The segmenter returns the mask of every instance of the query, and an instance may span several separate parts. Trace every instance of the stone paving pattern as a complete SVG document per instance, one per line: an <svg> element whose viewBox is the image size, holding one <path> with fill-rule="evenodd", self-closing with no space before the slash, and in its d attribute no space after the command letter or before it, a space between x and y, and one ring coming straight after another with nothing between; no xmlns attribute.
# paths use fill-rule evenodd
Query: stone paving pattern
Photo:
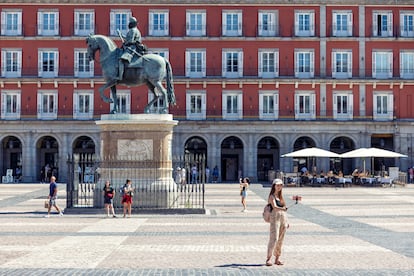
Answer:
<svg viewBox="0 0 414 276"><path fill-rule="evenodd" d="M133 214L132 218L105 218L104 212L97 214L66 214L61 218L54 213L50 218L43 218L47 211L42 206L48 192L48 184L0 184L0 275L308 275L414 275L414 189L408 187L386 188L302 188L284 187L284 194L290 205L295 203L289 199L296 194L302 196L302 201L290 207L288 213L290 227L286 235L282 259L286 265L268 267L264 266L268 236L268 225L262 220L261 215L270 188L257 184L251 185L247 201L248 213L241 212L239 184L206 184L206 214L165 215L161 214ZM58 202L62 207L65 202L65 187L61 183Z"/></svg>

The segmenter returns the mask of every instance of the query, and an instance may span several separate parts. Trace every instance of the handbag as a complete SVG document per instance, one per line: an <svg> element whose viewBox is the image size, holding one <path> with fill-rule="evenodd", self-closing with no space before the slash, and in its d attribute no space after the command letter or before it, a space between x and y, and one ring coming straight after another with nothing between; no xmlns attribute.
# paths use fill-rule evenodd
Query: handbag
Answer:
<svg viewBox="0 0 414 276"><path fill-rule="evenodd" d="M49 206L49 200L45 200L44 204L44 208L47 208L48 210Z"/></svg>
<svg viewBox="0 0 414 276"><path fill-rule="evenodd" d="M263 214L262 215L265 222L270 223L270 219L272 210L273 208L271 204L269 204L271 203L267 204L264 208Z"/></svg>
<svg viewBox="0 0 414 276"><path fill-rule="evenodd" d="M107 197L111 199L113 198L113 194L111 193L107 193Z"/></svg>

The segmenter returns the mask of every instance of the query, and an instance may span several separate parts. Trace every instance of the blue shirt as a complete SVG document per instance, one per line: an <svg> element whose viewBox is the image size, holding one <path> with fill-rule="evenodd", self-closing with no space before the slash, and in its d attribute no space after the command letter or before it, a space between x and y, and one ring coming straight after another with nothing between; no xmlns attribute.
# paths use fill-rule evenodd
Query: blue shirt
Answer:
<svg viewBox="0 0 414 276"><path fill-rule="evenodd" d="M50 183L49 190L49 195L50 197L54 196L55 192L55 189L57 189L57 184L55 182L51 182L53 183Z"/></svg>

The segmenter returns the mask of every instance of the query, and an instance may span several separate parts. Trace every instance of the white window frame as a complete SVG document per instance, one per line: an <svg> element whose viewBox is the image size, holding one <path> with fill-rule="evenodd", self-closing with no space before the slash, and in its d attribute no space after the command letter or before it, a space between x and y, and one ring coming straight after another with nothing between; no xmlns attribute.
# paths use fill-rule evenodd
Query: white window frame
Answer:
<svg viewBox="0 0 414 276"><path fill-rule="evenodd" d="M77 77L82 78L93 77L94 75L94 63L93 61L89 61L87 55L87 50L85 49L75 49L74 52L74 76ZM83 61L81 65L80 59L80 55L84 55ZM80 70L80 68L83 68L87 69L88 66L90 70Z"/></svg>
<svg viewBox="0 0 414 276"><path fill-rule="evenodd" d="M187 10L186 13L186 36L199 37L207 36L206 35L206 11L204 10Z"/></svg>
<svg viewBox="0 0 414 276"><path fill-rule="evenodd" d="M223 49L222 54L222 77L229 78L238 78L243 77L243 51L240 49ZM227 70L228 66L227 67L228 62L229 62L233 63L229 65L231 68L235 66L234 65L233 58L230 60L227 59L230 58L229 53L230 55L237 54L237 71L233 70L229 71Z"/></svg>
<svg viewBox="0 0 414 276"><path fill-rule="evenodd" d="M229 90L227 91L223 91L222 96L222 112L223 120L238 120L242 119L243 113L243 96L242 91L234 90ZM232 97L231 98L232 105L236 104L237 105L235 109L231 108L231 110L228 110L227 105L228 97Z"/></svg>
<svg viewBox="0 0 414 276"><path fill-rule="evenodd" d="M94 108L94 91L92 90L75 90L74 93L73 98L74 96L73 103L73 115L74 119L79 120L89 120L93 118ZM81 107L81 97L84 98L88 97L89 105L88 103L88 108L87 113L84 109L85 105L85 101Z"/></svg>
<svg viewBox="0 0 414 276"><path fill-rule="evenodd" d="M37 118L43 120L52 120L57 119L58 101L58 91L56 90L38 90L37 97L37 107L38 105L37 112ZM47 99L47 104L50 105L50 102L49 100L52 99L53 103L53 105L50 109L50 106L49 107L47 111L44 110L44 102L43 100L46 95Z"/></svg>
<svg viewBox="0 0 414 276"><path fill-rule="evenodd" d="M206 118L206 91L204 90L194 90L192 91L187 91L186 94L186 118L189 120L205 120ZM197 99L197 103L195 103L194 99ZM198 105L199 102L199 107Z"/></svg>
<svg viewBox="0 0 414 276"><path fill-rule="evenodd" d="M110 11L110 35L118 37L118 33L117 30L121 31L121 33L126 33L128 30L129 19L132 17L132 12L128 9L114 9Z"/></svg>
<svg viewBox="0 0 414 276"><path fill-rule="evenodd" d="M222 35L225 36L235 37L236 36L242 36L242 12L239 10L223 10L222 15ZM230 17L237 17L236 20L238 22L232 22L229 24L227 19L230 19L230 21L233 21L234 18L228 18Z"/></svg>
<svg viewBox="0 0 414 276"><path fill-rule="evenodd" d="M264 37L275 37L279 35L279 26L278 21L279 15L277 10L262 10L264 11L259 11L258 18L258 35Z"/></svg>
<svg viewBox="0 0 414 276"><path fill-rule="evenodd" d="M295 13L295 36L302 37L311 37L315 36L315 12L312 10L296 10ZM309 20L309 26L306 26L308 25L301 23L303 22L302 17L307 16Z"/></svg>
<svg viewBox="0 0 414 276"><path fill-rule="evenodd" d="M19 90L2 90L1 93L1 119L10 120L16 120L20 119L21 115L21 91ZM8 98L12 98L12 102L10 102L10 107L9 105Z"/></svg>
<svg viewBox="0 0 414 276"><path fill-rule="evenodd" d="M48 78L53 78L58 76L59 68L59 54L58 50L54 49L39 49L38 54L38 75L39 77ZM53 54L53 60L54 62L53 67L54 71L43 71L43 53L47 53L52 56ZM51 66L49 63L48 67Z"/></svg>
<svg viewBox="0 0 414 276"><path fill-rule="evenodd" d="M59 12L55 10L39 10L37 14L38 34L40 36L55 36L59 35L59 29L60 25L59 20ZM54 26L53 27L52 29L45 29L43 28L44 20L44 15L47 15L45 14L49 14L49 16L54 15L54 22L49 22L48 26L50 27Z"/></svg>
<svg viewBox="0 0 414 276"><path fill-rule="evenodd" d="M334 120L352 120L353 118L353 96L352 91L334 91L333 94L333 116ZM339 110L338 107L338 97L342 99L346 99L347 103L346 107L346 112L344 112L343 107L343 105Z"/></svg>
<svg viewBox="0 0 414 276"><path fill-rule="evenodd" d="M412 50L409 50L405 51L401 51L400 54L400 78L405 79L414 79L414 51Z"/></svg>
<svg viewBox="0 0 414 276"><path fill-rule="evenodd" d="M295 77L298 78L310 78L314 77L314 69L315 65L314 58L314 50L312 49L295 49ZM309 58L309 68L307 68L308 66L307 66L304 58L308 59Z"/></svg>
<svg viewBox="0 0 414 276"><path fill-rule="evenodd" d="M119 104L119 107L118 114L131 114L131 91L127 89L125 90L117 90L117 96ZM114 103L111 103L110 105L110 109L113 110L114 108Z"/></svg>
<svg viewBox="0 0 414 276"><path fill-rule="evenodd" d="M393 15L391 11L374 11L373 14L373 36L376 37L392 37L393 35ZM384 25L382 21L385 18L383 17L387 18L387 22L386 26L382 26ZM382 17L381 18L380 22L378 22L378 17ZM381 28L380 32L378 32L378 28Z"/></svg>
<svg viewBox="0 0 414 276"><path fill-rule="evenodd" d="M196 78L205 77L206 75L206 50L204 49L187 49L186 52L186 77L192 77Z"/></svg>
<svg viewBox="0 0 414 276"><path fill-rule="evenodd" d="M165 48L152 48L147 51L150 53L157 54L163 57L168 60L169 60L169 49Z"/></svg>
<svg viewBox="0 0 414 276"><path fill-rule="evenodd" d="M259 118L262 120L277 120L279 116L279 95L278 91L266 90L262 90L260 91L259 92ZM269 103L269 99L273 101L273 106Z"/></svg>
<svg viewBox="0 0 414 276"><path fill-rule="evenodd" d="M315 92L313 91L296 91L295 94L295 120L315 120L316 118L316 102L315 97L316 99ZM308 98L307 102L308 102L309 106L303 107L300 106L301 100L301 98L305 98L304 97Z"/></svg>
<svg viewBox="0 0 414 276"><path fill-rule="evenodd" d="M338 37L348 37L352 36L353 32L353 16L352 11L348 11L342 10L340 11L333 11L332 18L333 22L332 23L332 31L333 29L332 35ZM338 15L340 19L338 23ZM345 19L346 23L342 21Z"/></svg>
<svg viewBox="0 0 414 276"><path fill-rule="evenodd" d="M393 120L393 112L394 108L393 101L393 96L392 92L384 91L378 91L373 93L373 118L374 120L383 121Z"/></svg>
<svg viewBox="0 0 414 276"><path fill-rule="evenodd" d="M1 12L1 35L6 36L18 36L22 35L22 11L19 9L6 9ZM12 22L8 20L11 16Z"/></svg>
<svg viewBox="0 0 414 276"><path fill-rule="evenodd" d="M259 49L258 54L259 67L258 70L258 76L262 78L274 78L279 76L279 50L277 49ZM270 60L269 56L270 56L273 55L273 61ZM268 70L273 66L274 71Z"/></svg>
<svg viewBox="0 0 414 276"><path fill-rule="evenodd" d="M9 49L3 48L1 54L1 76L6 78L21 77L22 61L22 49Z"/></svg>
<svg viewBox="0 0 414 276"><path fill-rule="evenodd" d="M336 49L332 51L332 77L335 78L352 78L352 50L348 50ZM345 65L346 67L346 71L342 72L337 70L338 66L339 66L342 70ZM346 56L346 61L345 58L344 58L338 61L338 55L345 56ZM345 61L347 63L344 63L344 59ZM337 64L340 63L339 65Z"/></svg>
<svg viewBox="0 0 414 276"><path fill-rule="evenodd" d="M414 12L410 11L400 11L400 33L401 37L414 37ZM407 21L410 21L408 25L407 22Z"/></svg>
<svg viewBox="0 0 414 276"><path fill-rule="evenodd" d="M74 34L77 36L86 36L92 33L95 33L94 27L95 25L95 15L94 10L88 10L76 9L74 13Z"/></svg>
<svg viewBox="0 0 414 276"><path fill-rule="evenodd" d="M169 11L167 10L150 10L149 13L149 35L152 36L168 36L169 34ZM157 22L159 21L164 21L162 22Z"/></svg>
<svg viewBox="0 0 414 276"><path fill-rule="evenodd" d="M392 51L374 50L372 53L372 74L373 78L380 79L385 79L392 78L393 72L393 55ZM381 66L378 69L377 66Z"/></svg>

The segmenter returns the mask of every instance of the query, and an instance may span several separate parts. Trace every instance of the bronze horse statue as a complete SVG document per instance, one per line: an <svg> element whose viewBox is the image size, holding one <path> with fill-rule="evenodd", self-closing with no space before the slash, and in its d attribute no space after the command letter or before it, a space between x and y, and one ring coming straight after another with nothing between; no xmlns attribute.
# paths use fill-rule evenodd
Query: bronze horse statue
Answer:
<svg viewBox="0 0 414 276"><path fill-rule="evenodd" d="M117 79L118 75L118 60L123 51L109 38L102 35L89 35L86 40L87 46L87 50L90 60L94 60L96 51L100 50L100 64L102 68L103 76L106 82L104 85L99 88L100 95L104 102L114 103L114 107L111 113L117 113L119 109L116 92L116 85L135 86L146 84L150 90L154 93L154 97L144 109L144 113L150 113L153 106L159 98L163 99L163 106L159 108L158 113L168 113L168 107L176 103L173 84L172 68L168 60L161 56L156 54L137 55L125 69L122 80ZM104 96L104 89L111 88L112 99ZM166 78L167 89L163 88L162 81Z"/></svg>

